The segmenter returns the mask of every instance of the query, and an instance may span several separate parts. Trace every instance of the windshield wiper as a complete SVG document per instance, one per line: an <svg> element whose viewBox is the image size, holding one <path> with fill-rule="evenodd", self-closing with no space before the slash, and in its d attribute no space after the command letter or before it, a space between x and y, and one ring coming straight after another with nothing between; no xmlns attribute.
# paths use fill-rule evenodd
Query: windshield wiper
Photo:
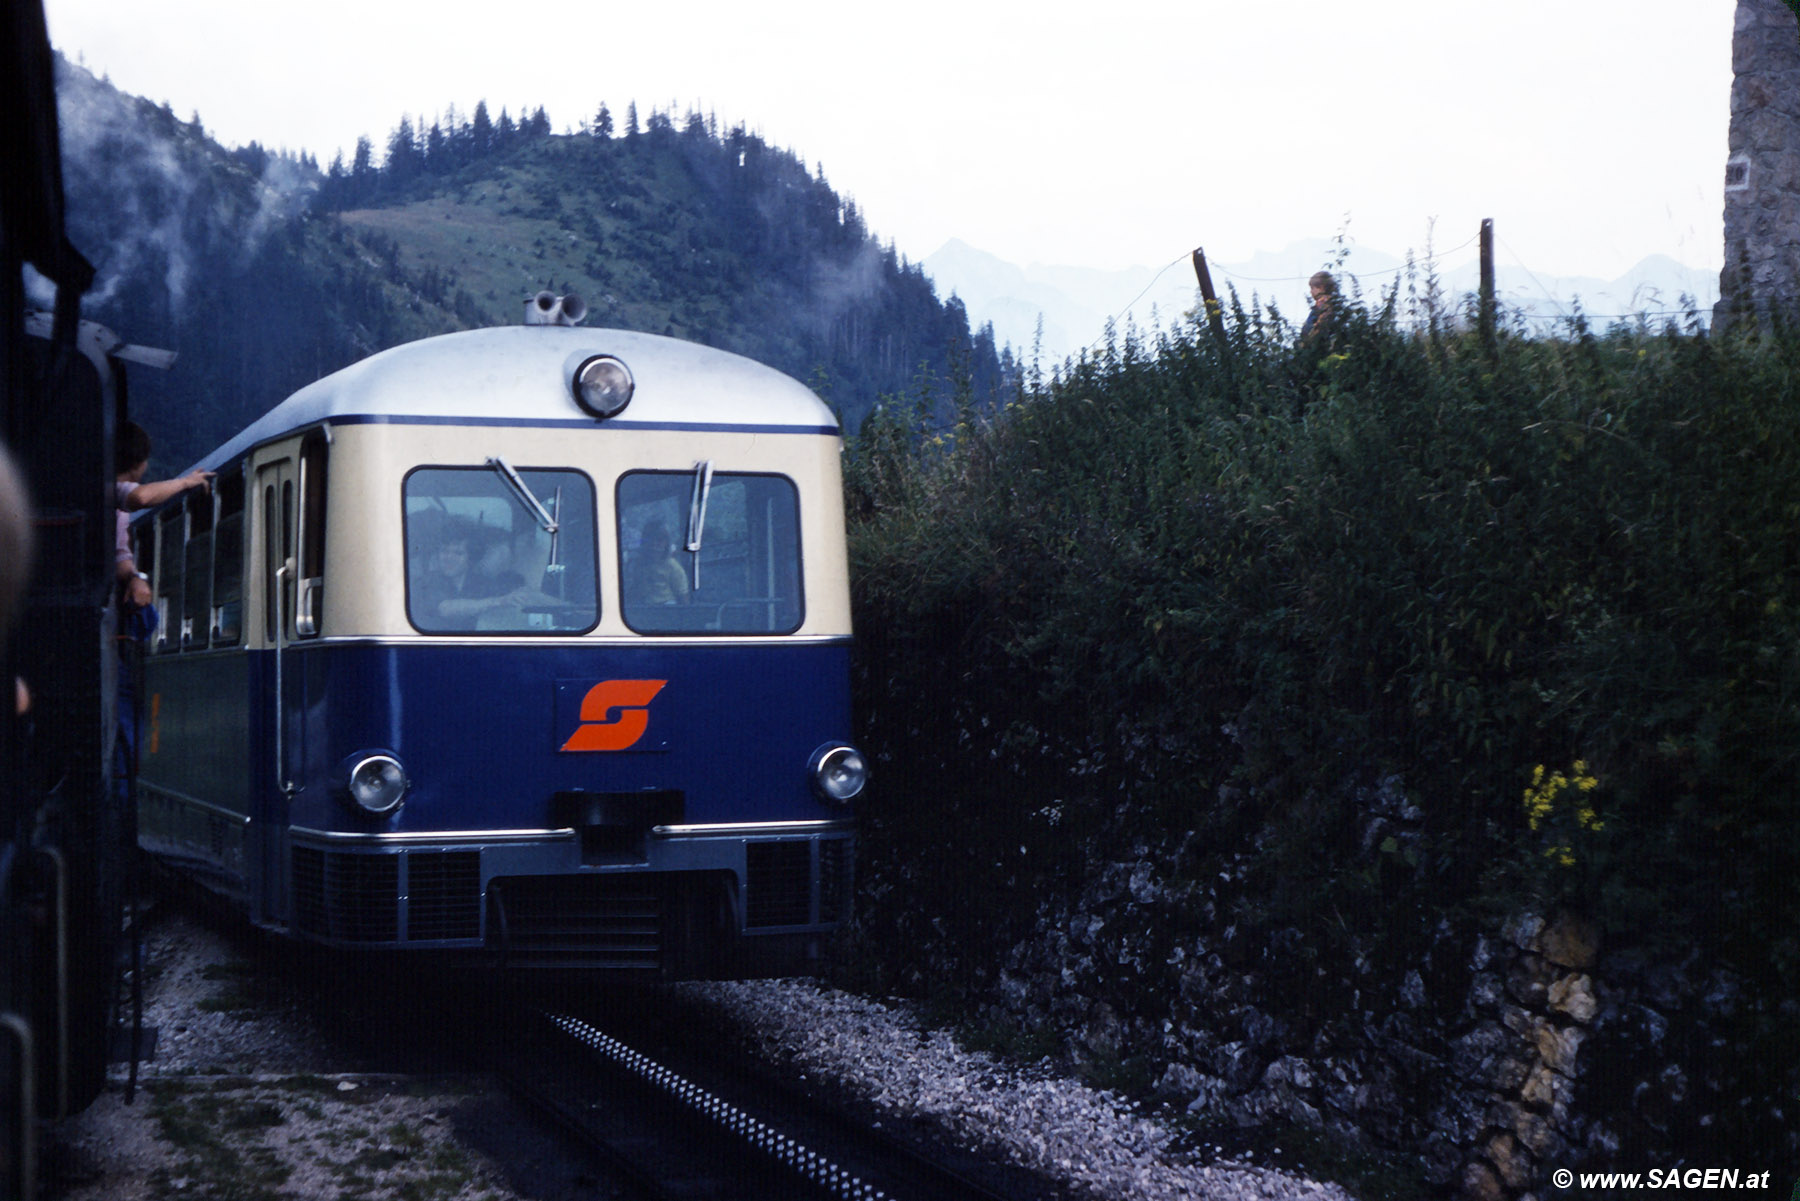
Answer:
<svg viewBox="0 0 1800 1201"><path fill-rule="evenodd" d="M487 459L487 465L497 471L523 505L535 515L542 529L554 536L559 528L557 520L538 500L516 471L503 457L495 456Z"/></svg>
<svg viewBox="0 0 1800 1201"><path fill-rule="evenodd" d="M694 485L690 506L690 511L685 548L691 555L692 588L696 591L700 587L699 570L699 552L701 547L707 503L710 493L714 465L710 459L696 463Z"/></svg>

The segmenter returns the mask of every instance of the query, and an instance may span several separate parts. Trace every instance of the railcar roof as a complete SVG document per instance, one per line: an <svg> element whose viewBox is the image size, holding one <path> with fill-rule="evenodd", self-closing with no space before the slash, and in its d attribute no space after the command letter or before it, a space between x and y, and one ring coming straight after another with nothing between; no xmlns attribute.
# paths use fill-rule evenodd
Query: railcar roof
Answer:
<svg viewBox="0 0 1800 1201"><path fill-rule="evenodd" d="M638 428L750 429L762 432L839 433L835 416L809 389L785 374L739 355L671 338L624 330L522 325L475 330L432 337L382 351L300 389L197 464L210 469L229 462L260 443L321 422L375 421L490 424L567 424L574 427ZM637 386L625 412L599 423L576 407L566 380L573 366L593 354L613 354L631 370Z"/></svg>

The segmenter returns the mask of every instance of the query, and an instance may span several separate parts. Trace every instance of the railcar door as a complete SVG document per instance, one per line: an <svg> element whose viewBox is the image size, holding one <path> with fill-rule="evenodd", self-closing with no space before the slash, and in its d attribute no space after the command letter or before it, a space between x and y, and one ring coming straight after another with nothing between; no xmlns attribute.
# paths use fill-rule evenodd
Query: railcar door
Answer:
<svg viewBox="0 0 1800 1201"><path fill-rule="evenodd" d="M260 579L260 611L254 618L267 672L253 695L268 699L262 719L266 759L255 773L259 779L254 822L261 886L253 904L260 919L286 922L286 845L291 803L300 786L299 771L305 760L307 689L304 658L294 652L319 636L323 623L326 473L329 438L323 429L314 429L298 443L275 449L256 469L257 545L255 553Z"/></svg>
<svg viewBox="0 0 1800 1201"><path fill-rule="evenodd" d="M261 679L251 693L258 701L256 741L263 747L262 761L253 768L255 787L253 835L258 866L252 904L259 920L280 921L279 898L285 894L285 830L293 785L292 764L298 760L300 723L292 719L297 686L288 649L294 640L298 568L296 553L299 521L298 464L292 456L261 463L255 474L256 566L259 582L260 605L251 622L256 632Z"/></svg>

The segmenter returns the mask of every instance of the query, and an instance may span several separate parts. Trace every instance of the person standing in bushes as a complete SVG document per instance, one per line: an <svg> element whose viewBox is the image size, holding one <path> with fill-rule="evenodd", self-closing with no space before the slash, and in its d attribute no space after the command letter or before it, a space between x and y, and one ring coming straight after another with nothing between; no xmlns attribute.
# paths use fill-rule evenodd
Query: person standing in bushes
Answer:
<svg viewBox="0 0 1800 1201"><path fill-rule="evenodd" d="M1337 283L1331 273L1320 270L1309 278L1312 306L1301 328L1290 370L1294 389L1294 416L1297 421L1304 416L1306 406L1323 385L1324 377L1321 366L1332 345L1332 327L1337 297Z"/></svg>
<svg viewBox="0 0 1800 1201"><path fill-rule="evenodd" d="M1310 276L1309 285L1312 299L1311 308L1302 326L1299 338L1299 346L1306 347L1328 335L1336 296L1337 286L1334 278L1329 272L1319 271Z"/></svg>

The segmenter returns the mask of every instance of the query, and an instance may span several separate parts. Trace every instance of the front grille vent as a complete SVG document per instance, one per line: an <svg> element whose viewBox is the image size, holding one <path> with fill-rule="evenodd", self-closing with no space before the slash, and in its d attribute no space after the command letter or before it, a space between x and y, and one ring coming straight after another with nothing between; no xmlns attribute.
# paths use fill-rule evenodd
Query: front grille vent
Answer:
<svg viewBox="0 0 1800 1201"><path fill-rule="evenodd" d="M746 926L752 928L810 924L812 909L812 841L751 841L746 847Z"/></svg>
<svg viewBox="0 0 1800 1201"><path fill-rule="evenodd" d="M409 941L463 940L480 938L481 890L479 851L415 852L408 854L407 937Z"/></svg>
<svg viewBox="0 0 1800 1201"><path fill-rule="evenodd" d="M663 907L663 882L655 875L635 874L628 876L553 876L495 880L489 923L489 939L510 966L574 966L615 969L655 969L661 966Z"/></svg>
<svg viewBox="0 0 1800 1201"><path fill-rule="evenodd" d="M849 900L851 893L852 860L849 850L852 844L848 839L832 839L819 842L819 922L823 924L843 922L849 918Z"/></svg>
<svg viewBox="0 0 1800 1201"><path fill-rule="evenodd" d="M297 932L333 942L378 943L396 941L398 932L399 900L399 855L332 854L315 848L295 847L292 857L294 911L292 924Z"/></svg>

